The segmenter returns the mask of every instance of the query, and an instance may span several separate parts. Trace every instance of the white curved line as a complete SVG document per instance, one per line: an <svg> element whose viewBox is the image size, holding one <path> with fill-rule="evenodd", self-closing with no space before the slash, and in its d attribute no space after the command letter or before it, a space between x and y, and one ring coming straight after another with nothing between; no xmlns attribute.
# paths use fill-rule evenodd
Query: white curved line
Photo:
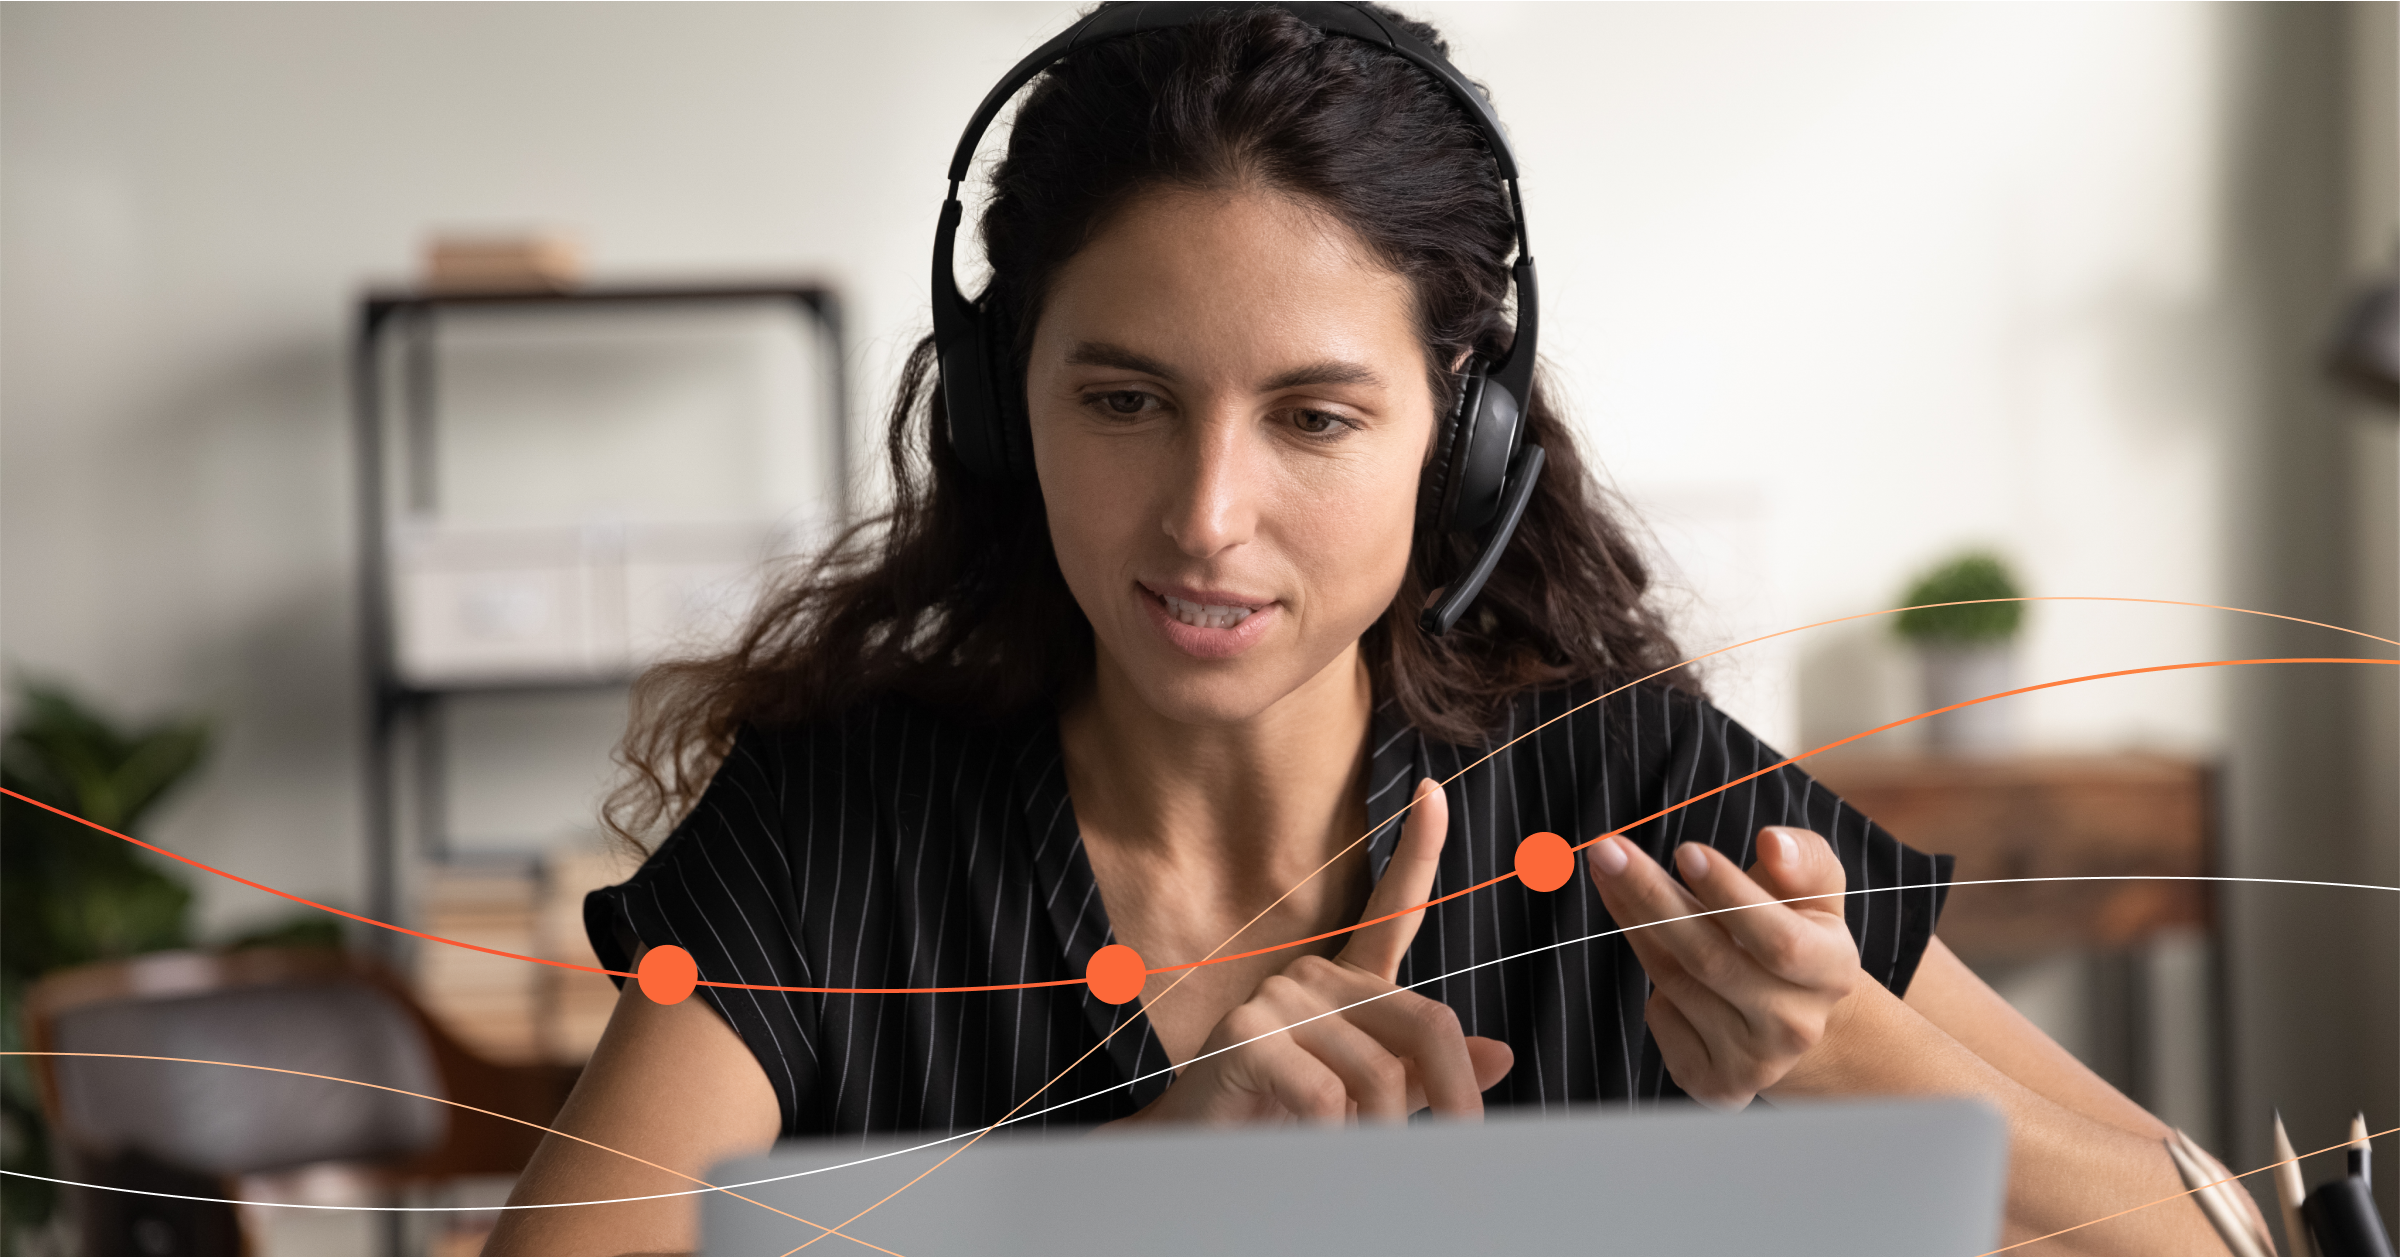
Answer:
<svg viewBox="0 0 2400 1257"><path fill-rule="evenodd" d="M2199 875L2086 875L1965 880L1861 889L1716 909L1605 931L1521 951L1408 984L1191 1058L1186 1066L1398 993L1506 962L1644 928L1777 904L1873 893L1894 893L1936 887L2092 881L2196 881L2374 890L2400 893L2400 886L2315 880ZM304 1204L191 1196L79 1182L1 1169L0 1174L63 1185L172 1199L264 1207L343 1211L495 1213L504 1211L561 1208L678 1198L783 1182L921 1151L976 1135L976 1131L965 1131L905 1148L791 1174L681 1191L598 1200L488 1206L363 1206ZM1085 1102L1107 1092L1130 1087L1183 1067L1170 1066L1077 1098L1013 1117L983 1130L992 1130Z"/></svg>

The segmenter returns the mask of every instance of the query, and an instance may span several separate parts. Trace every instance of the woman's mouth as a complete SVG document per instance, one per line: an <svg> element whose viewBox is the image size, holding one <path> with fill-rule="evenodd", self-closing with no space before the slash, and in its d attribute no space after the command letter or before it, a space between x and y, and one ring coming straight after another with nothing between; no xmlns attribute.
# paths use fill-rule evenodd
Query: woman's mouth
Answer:
<svg viewBox="0 0 2400 1257"><path fill-rule="evenodd" d="M1221 629L1233 627L1254 613L1255 608L1244 605L1210 605L1189 601L1170 595L1159 595L1168 610L1179 622L1196 627Z"/></svg>
<svg viewBox="0 0 2400 1257"><path fill-rule="evenodd" d="M1226 593L1189 589L1169 593L1141 584L1139 588L1150 619L1168 643L1187 655L1202 659L1226 659L1243 652L1264 636L1279 605L1273 601L1253 602Z"/></svg>

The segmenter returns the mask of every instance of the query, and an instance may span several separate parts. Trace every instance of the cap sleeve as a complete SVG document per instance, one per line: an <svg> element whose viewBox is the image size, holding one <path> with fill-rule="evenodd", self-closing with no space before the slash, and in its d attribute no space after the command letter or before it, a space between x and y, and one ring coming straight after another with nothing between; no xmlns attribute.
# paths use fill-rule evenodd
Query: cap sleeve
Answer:
<svg viewBox="0 0 2400 1257"><path fill-rule="evenodd" d="M1684 842L1706 842L1747 868L1754 860L1757 833L1767 825L1810 829L1826 839L1842 863L1846 880L1845 916L1860 953L1862 967L1895 994L1905 994L1937 924L1953 874L1953 856L1923 853L1906 845L1794 765L1774 766L1786 757L1704 699L1676 696L1667 767L1668 803L1682 806L1634 830L1632 836L1660 859Z"/></svg>
<svg viewBox="0 0 2400 1257"><path fill-rule="evenodd" d="M802 941L799 888L793 879L789 847L792 766L785 741L744 729L694 808L629 880L588 894L583 907L587 936L605 968L626 972L639 948L678 945L693 955L701 981L767 986L820 985ZM776 1093L788 1133L814 1081L816 997L801 993L700 986L697 992L732 1026L755 1055Z"/></svg>

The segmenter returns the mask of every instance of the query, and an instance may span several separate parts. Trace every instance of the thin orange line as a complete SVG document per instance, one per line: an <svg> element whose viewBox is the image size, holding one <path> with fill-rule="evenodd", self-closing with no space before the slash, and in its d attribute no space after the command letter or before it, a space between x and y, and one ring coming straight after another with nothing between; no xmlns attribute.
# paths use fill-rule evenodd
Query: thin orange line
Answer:
<svg viewBox="0 0 2400 1257"><path fill-rule="evenodd" d="M1918 713L1797 754L1569 848L1577 851L1788 765L1917 720L1985 702L2071 684L2155 672L2275 663L2354 663L2396 665L2400 660L2360 657L2273 657L2195 662L2110 671L2017 688ZM612 977L637 978L639 974L535 957L456 940L376 920L265 885L143 841L1 786L0 793L161 855L267 893L354 920L423 939L511 959ZM1516 877L1513 869L1481 883L1381 916L1317 935L1226 956L1212 953L1200 960L1145 970L1145 977L1254 957L1329 939L1427 909ZM699 986L768 992L883 995L973 993L1047 988L1083 984L1087 979L1070 978L1011 984L901 988L841 988L700 981ZM1446 784L1551 724L1638 683L1640 679L1586 701L1512 739L1442 782ZM1233 933L1235 938L1318 874L1373 834L1371 829L1293 886Z"/></svg>
<svg viewBox="0 0 2400 1257"><path fill-rule="evenodd" d="M2357 1141L2348 1139L2334 1145L2272 1163L2261 1167L2128 1208L2106 1216L1979 1254L1975 1257L1991 1257L2115 1219L2145 1209L2187 1197L2220 1184L2229 1183L2306 1159L2349 1147ZM2369 1135L2370 1140L2400 1132L2399 1126Z"/></svg>
<svg viewBox="0 0 2400 1257"><path fill-rule="evenodd" d="M426 940L484 953L558 968L613 977L637 978L639 974L536 957L469 943L381 921L280 890L152 844L1 786L1 794L158 854L264 892L349 919ZM982 992L1083 984L1085 979L1075 978L1032 983L966 987L870 988L864 989L772 986L706 981L697 984L732 989L831 994L916 994Z"/></svg>
<svg viewBox="0 0 2400 1257"><path fill-rule="evenodd" d="M1502 751L1536 732L1586 706L1599 702L1616 693L1670 671L1685 667L1722 653L1788 634L1856 619L1867 618L1879 615L1892 614L1902 611L1921 608L1896 608L1888 610L1851 615L1805 625L1741 642L1686 660L1633 681L1602 694L1545 722L1530 729L1524 734L1501 745L1481 759L1467 765L1451 778L1443 780L1444 785L1460 776L1474 767L1497 755ZM1212 949L1208 957L1197 963L1145 971L1145 976L1155 973L1171 972L1177 969L1182 969L1186 971L1178 976L1166 989L1161 991L1158 999L1149 1001L1147 1007L1154 1008L1168 996L1190 973L1202 964L1242 958L1241 956L1261 954L1257 952L1247 953L1237 956L1218 958L1214 954L1227 945L1271 911L1275 905L1280 903L1334 863L1360 843L1366 841L1375 832L1372 828L1367 834L1362 835L1326 861L1262 910L1225 940ZM2296 617L2286 616L2275 613L2261 612L2240 608L2225 607L2217 604L2193 603L2159 599L2118 598L2100 597L2082 598L2071 596L2057 596L2025 599L1995 599L1961 600L1957 602L1932 604L1920 604L1924 607L1955 605L1966 605L1983 602L2010 601L2100 601L2143 603L2162 605L2173 605L2223 610L2287 620L2352 634L2400 647L2400 642L2355 630L2313 621L2301 620ZM932 1171L940 1168L992 1130L1003 1124L1018 1111L1048 1090L1091 1055L1115 1037L1120 1032L1133 1023L1129 1021L1120 1024L1105 1035L1090 1049L1064 1070L1047 1082L1014 1108L999 1121L981 1131L972 1139L938 1163L914 1177L910 1181L859 1213L841 1224L845 1226L906 1190L911 1187ZM1817 748L1793 759L1804 758L1846 743L1901 724L1908 723L1908 720L1902 720L1822 747ZM1909 718L1909 720L1918 719L1962 706L1972 705L1968 704L1957 704L1930 712L1922 713L1918 716ZM1336 931L1332 934L1321 935L1314 939L1302 940L1296 943L1282 945L1285 947L1295 946L1333 936L1348 931ZM812 1239L785 1253L782 1257L789 1257L817 1241L817 1239ZM2184 665L2170 665L2156 670L2172 670L2178 668L2202 666L2216 666L2208 664L2188 664ZM1418 911L1431 903L1418 908L1408 909L1377 920L1387 920L1405 914L1410 911ZM2115 673L2097 674L2093 677L2079 679L2099 679L2100 677L2131 674L2127 673ZM1505 876L1514 876L1512 873L1482 884L1482 886L1489 886L1501 880L1505 880ZM2027 692L2020 690L1985 697L1989 698L2005 697L2009 694ZM2400 661L2386 660L2362 660L2366 662L2400 663ZM1457 892L1459 895L1482 887L1471 887L1466 891ZM2258 662L2245 660L2243 661L2221 661L2226 663L2241 662ZM2067 684L2073 682L2054 682L2050 685ZM1265 951L1279 950L1282 948L1270 948ZM1442 897L1445 899L1457 897L1453 895ZM2047 686L2027 687L2030 688L2047 688ZM1685 800L1687 804L1698 800ZM1594 838L1591 842L1598 842L1600 838ZM1586 846L1591 844L1587 842L1578 846ZM1985 701L1984 698L1972 701ZM1728 783L1728 789L1734 783ZM1658 815L1665 815L1664 810ZM1361 928L1353 925L1352 929ZM1369 922L1360 925L1373 924ZM2351 661L2344 658L2344 662ZM1670 808L1665 811L1675 810ZM1442 900L1430 901L1441 902Z"/></svg>
<svg viewBox="0 0 2400 1257"><path fill-rule="evenodd" d="M251 880L143 841L1 786L0 794L52 813L161 855L263 892L365 924L406 934L417 938L493 955L566 969L617 977L638 977L634 974L529 956L443 937L378 920L337 908Z"/></svg>
<svg viewBox="0 0 2400 1257"><path fill-rule="evenodd" d="M986 1127L934 1165L929 1167L873 1204L846 1219L827 1234L841 1233L839 1228L846 1227L916 1184L926 1176L946 1165L985 1136L1007 1123L1020 1111L1073 1071L1133 1022L1128 1020L1113 1028L1089 1049L1052 1078L1022 1100L999 1119ZM788 1257L826 1237L820 1234L782 1255Z"/></svg>
<svg viewBox="0 0 2400 1257"><path fill-rule="evenodd" d="M841 1237L896 1257L897 1253L742 1195L727 1188L719 1188L703 1180L618 1149L538 1123L451 1100L386 1085L278 1067L233 1062L141 1054L26 1050L22 1051L0 1051L0 1056L133 1060L214 1065L310 1078L379 1090L445 1105L522 1125L609 1152L706 1188L766 1209L820 1230L825 1235L841 1234Z"/></svg>
<svg viewBox="0 0 2400 1257"><path fill-rule="evenodd" d="M2114 602L2185 607L2220 610L2283 620L2345 633L2400 647L2400 641L2341 626L2281 614L2215 604L2180 600L2100 596L2033 596L2017 598L1973 599L1886 609L1832 618L1776 632L1733 644L1683 661L1611 690L1530 729L1526 733L1499 746L1485 756L1462 768L1459 773L1443 781L1445 785L1468 771L1549 725L1573 713L1642 682L1681 668L1687 667L1718 655L1783 636L1855 620L1899 613L1910 610L1945 606L2000 602L2073 601ZM1775 769L1874 734L1923 718L1990 700L2083 681L2146 673L2179 670L2203 667L2228 666L2275 662L2324 662L2396 664L2400 661L2369 658L2341 657L2316 657L2312 658L2245 659L2212 661L2122 670L2097 674L2025 687L1952 705L1899 720L1813 749L1732 782L1728 782L1710 791L1663 810L1650 817L1576 845L1573 849L1580 849L1638 825L1715 794ZM300 896L276 889L160 848L20 794L0 786L0 794L4 794L94 829L205 871L214 873L250 887L293 901L367 924L389 929L423 939L513 959L518 959L565 969L594 973L615 977L637 977L637 974L550 960L462 942L371 919L362 915L331 907ZM1184 965L1147 970L1145 974L1152 974L1195 969L1205 964L1220 963L1285 949L1338 936L1375 924L1419 911L1479 889L1483 889L1514 876L1512 872L1458 892L1366 922L1361 922L1347 928L1277 946L1224 957L1216 957L1215 952L1231 942L1280 903L1357 846L1372 836L1374 830L1370 830L1368 834L1362 835L1296 884L1259 913L1211 952L1210 958ZM699 985L715 986L732 989L768 990L785 992L849 994L956 993L983 991L992 991L1073 985L1082 979L1064 979L1034 983L955 988L830 988L784 987L713 982L703 982ZM1131 1023L1127 1021L1114 1028L1097 1043L1076 1060L1012 1109L999 1121L986 1128L934 1166L927 1169L885 1197L841 1224L845 1226L906 1190L935 1169L939 1169L991 1131L1003 1124L1018 1111L1045 1092L1111 1040ZM725 1190L727 1194L803 1222L820 1230L823 1234L799 1246L804 1248L829 1235L842 1234L844 1238L863 1244L867 1242L844 1234L837 1228L828 1228L762 1204L725 1189L710 1188L714 1190ZM632 1156L562 1132L553 1132L607 1151L616 1152L647 1165L664 1170L665 1168ZM1153 1008L1179 985L1184 977L1189 976L1187 971L1160 993L1159 1000L1150 1001ZM711 1186L698 1179L668 1169L667 1172L707 1187ZM273 1072L299 1073L299 1071L278 1070ZM182 1058L136 1058L169 1060ZM355 1085L375 1086L376 1084L359 1083ZM268 1068L270 1067L236 1066L247 1068ZM219 1064L235 1064L223 1062L205 1062ZM331 1079L335 1081L349 1081L353 1080ZM521 1119L508 1118L513 1122ZM1992 1257L1987 1253L1981 1257ZM318 1075L306 1075L314 1077L323 1077ZM381 1088L387 1090L397 1090L392 1088ZM548 1127L539 1127L547 1131Z"/></svg>
<svg viewBox="0 0 2400 1257"><path fill-rule="evenodd" d="M2367 658L2333 657L2329 658L2259 659L2213 661L2172 665L2163 665L2147 668L2123 670L2045 683L1990 695L1911 716L1819 747L1790 758L1777 765L1773 765L1733 782L1729 782L1704 794L1685 801L1656 813L1651 817L1633 823L1639 825L1667 814L1677 808L1697 801L1767 772L1796 761L1837 747L1910 722L1944 712L2003 697L2090 680L2102 679L2119 676L2140 674L2146 672L2167 671L2206 667L2273 662L2353 662L2376 663L2391 665L2400 665L2400 660L2390 660ZM1257 951L1219 958L1214 957L1214 951L1222 948L1240 935L1241 930L1245 930L1272 909L1272 904L1239 929L1224 942L1217 945L1217 949L1212 949L1211 958L1207 958L1200 962L1145 971L1145 975L1157 973L1171 972L1177 969L1185 970L1166 989L1161 991L1158 999L1149 1001L1145 1010L1153 1009L1169 995L1194 970L1202 964L1217 963L1278 950L1336 936L1365 926L1405 915L1410 912L1420 911L1427 907L1497 883L1515 875L1513 871L1480 884L1428 902L1428 904L1396 912L1369 922L1362 922L1345 930L1339 930L1317 936L1311 939L1305 939L1275 947L1268 948ZM1052 1078L1014 1107L998 1121L980 1131L965 1144L955 1150L941 1161L921 1172L906 1183L876 1202L840 1224L845 1227L913 1186L927 1175L941 1168L984 1136L1008 1121L1012 1116L1046 1091L1110 1041L1120 1032L1134 1023L1126 1021L1111 1030L1074 1062ZM1498 754L1503 750L1551 723L1570 715L1573 711L1600 701L1612 694L1651 678L1646 677L1598 696L1577 707L1527 731L1527 733L1495 749L1484 757L1444 782L1445 786L1448 780L1455 780L1457 776ZM1314 877L1332 864L1334 859L1339 859L1340 855L1355 847L1357 843L1365 841L1374 831L1370 830L1368 835L1363 835L1339 853L1286 892L1275 902L1279 903L1293 893L1310 878ZM825 1237L819 1236L805 1242L782 1255L782 1257L790 1257ZM1569 849L1572 850L1591 845L1611 835L1605 834ZM1674 666L1681 667L1708 657L1704 655ZM2123 601L2163 601L2157 600L2124 599ZM1650 674L1654 677L1672 669L1663 669L1658 673ZM1612 834L1634 826L1629 825L1617 831L1611 831ZM2294 617L2275 616L2274 618L2291 619ZM2274 613L2254 613L2253 614L2271 615ZM1927 604L1931 605L1959 605L1957 604ZM2001 600L1972 600L1976 601L2003 601ZM2181 604L2185 605L2210 605L2208 604ZM2357 632L2354 630L2340 630L2347 632ZM2361 633L2360 636L2373 636ZM2389 639L2375 638L2380 641ZM1861 618L1855 616L1843 618ZM2315 623L2306 621L2300 621L2304 623ZM1735 648L1727 646L1728 650ZM1786 630L1790 632L1800 630ZM1805 627L1818 627L1814 625ZM1839 621L1827 621L1830 623ZM1739 643L1745 645L1751 643Z"/></svg>
<svg viewBox="0 0 2400 1257"><path fill-rule="evenodd" d="M1727 782L1623 826L1570 847L1570 851L1579 850L1652 821L1785 766L1914 721L1983 702L2076 683L2146 673L2214 667L2280 663L2369 663L2400 667L2400 660L2352 657L2293 657L2205 661L2120 670L2047 682L1992 694L1920 713L1816 747ZM1321 941L1414 913L1517 877L1512 870L1472 886L1382 916L1306 938L1241 953L1145 971L1154 974L1233 961Z"/></svg>
<svg viewBox="0 0 2400 1257"><path fill-rule="evenodd" d="M1878 610L1827 619L1735 643L1674 664L1597 696L1531 728L1468 765L1441 783L1445 785L1551 724L1640 683L1741 648L1799 632L1860 619L1896 614L1911 610L1984 603L2065 601L2130 603L2219 610L2274 619L2328 629L2400 647L2400 641L2345 627L2281 614L2215 604L2166 599L2098 596L2030 596L2011 598L1972 599ZM636 978L639 974L542 958L464 942L369 918L265 885L143 841L1 786L0 793L171 859L270 894L352 920L430 941L492 955L570 970L620 978ZM787 993L851 994L927 994L988 992L1074 985L1085 979L1073 978L1030 983L956 987L885 988L842 988L746 984L700 980L699 986ZM1235 932L1233 936L1218 945L1220 950L1325 870L1376 832L1372 829L1342 849L1268 905ZM2004 697L2071 682L2054 682L1988 696L1889 724L1794 757L1785 764L1916 719L1994 698ZM1270 948L1218 958L1214 949L1202 961L1146 971L1146 974L1164 973L1253 956L1338 936L1343 930ZM2099 679L2145 671L2256 662L2397 662L2390 660L2339 657L2309 660L2241 660L2202 664L2171 665L2156 669L2139 669L2099 674L2074 680ZM1444 901L1440 899L1400 911L1393 916L1419 911ZM1506 880L1506 875L1459 893L1467 893ZM1352 930L1393 918L1388 916L1375 922L1363 922L1348 928Z"/></svg>
<svg viewBox="0 0 2400 1257"><path fill-rule="evenodd" d="M1440 782L1444 786L1521 741L1583 709L1643 682L1729 652L1784 636L1854 620L1901 613L1911 610L1948 606L2006 602L2062 601L2087 602L2117 602L2218 610L2283 620L2332 630L2399 647L2400 641L2341 626L2281 614L2215 604L2178 600L2104 596L2032 596L2022 597L1961 600L1880 610L1843 616L1799 626L1739 642L1687 659L1605 692L1554 717L1530 728L1523 734L1504 743L1483 757L1463 767L1451 777ZM1217 952L1232 942L1292 895L1372 836L1375 830L1371 830L1344 847L1285 891L1210 952L1199 963L1211 963L1217 960ZM1167 972L1174 968L1192 968L1198 965L1194 964L1147 972ZM1174 988L1171 986L1161 993L1161 999ZM1487 887L1502 878L1482 884ZM1224 957L1228 960L1243 957Z"/></svg>

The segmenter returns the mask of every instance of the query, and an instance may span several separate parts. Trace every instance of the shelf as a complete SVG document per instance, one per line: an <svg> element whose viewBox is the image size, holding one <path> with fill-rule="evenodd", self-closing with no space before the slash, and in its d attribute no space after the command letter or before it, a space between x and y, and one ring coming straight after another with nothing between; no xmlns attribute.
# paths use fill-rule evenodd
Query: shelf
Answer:
<svg viewBox="0 0 2400 1257"><path fill-rule="evenodd" d="M362 298L362 310L370 328L399 311L448 307L557 306L584 304L660 304L771 300L793 300L809 305L823 320L838 321L839 301L830 287L816 281L796 281L706 284L629 284L595 285L551 290L435 291L388 288L371 290Z"/></svg>
<svg viewBox="0 0 2400 1257"><path fill-rule="evenodd" d="M376 287L359 296L352 354L352 400L358 484L361 633L367 698L365 911L376 920L401 922L403 871L417 858L468 876L450 833L451 699L622 693L662 650L681 651L683 603L674 592L721 567L743 582L726 544L686 554L693 528L774 536L796 509L811 523L837 529L847 522L848 415L841 299L830 286L811 279L778 280L593 284L558 290L445 292ZM756 520L614 519L598 524L578 516L495 525L478 522L475 493L534 503L525 510L571 510L577 495L545 499L520 474L525 466L550 470L558 484L624 492L672 513L673 489L660 496L655 463L634 458L630 481L586 480L589 468L559 453L625 447L587 444L575 425L556 438L540 423L487 448L536 462L495 462L441 449L442 428L445 371L473 374L495 349L436 330L490 327L489 317L657 307L665 317L628 332L596 324L595 335L657 336L669 351L692 335L711 337L725 305L767 303L800 315L790 329L804 358L782 366L784 319L762 319L773 356L699 367L704 398L718 395L716 370L766 370L764 386L729 377L738 409L713 413L799 416L801 427L768 429L769 442L794 434L798 444L768 445L790 478L762 496ZM574 537L530 559L518 555L489 569L523 583L557 577L536 628L494 646L451 632L452 621L424 611L459 582L501 579L439 549L486 528ZM600 415L632 415L611 440L673 434L669 448L702 450L686 427L652 428L650 377L595 376L537 357L505 359L552 411L597 403ZM497 343L503 356L520 331L512 328ZM658 419L689 422L669 404Z"/></svg>

